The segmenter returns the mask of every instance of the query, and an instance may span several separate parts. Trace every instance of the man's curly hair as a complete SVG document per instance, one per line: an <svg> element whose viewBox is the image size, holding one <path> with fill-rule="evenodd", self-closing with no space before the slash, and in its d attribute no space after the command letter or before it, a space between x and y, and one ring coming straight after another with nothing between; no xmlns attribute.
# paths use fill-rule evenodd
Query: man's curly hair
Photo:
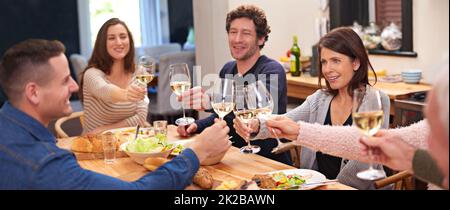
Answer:
<svg viewBox="0 0 450 210"><path fill-rule="evenodd" d="M267 41L268 41L269 36L268 35L271 31L269 26L268 26L266 17L265 12L261 9L253 5L242 5L227 14L226 25L226 29L227 33L229 33L231 22L239 18L247 18L252 20L255 25L257 36L259 38L265 37L265 41L262 45L258 46L262 49Z"/></svg>

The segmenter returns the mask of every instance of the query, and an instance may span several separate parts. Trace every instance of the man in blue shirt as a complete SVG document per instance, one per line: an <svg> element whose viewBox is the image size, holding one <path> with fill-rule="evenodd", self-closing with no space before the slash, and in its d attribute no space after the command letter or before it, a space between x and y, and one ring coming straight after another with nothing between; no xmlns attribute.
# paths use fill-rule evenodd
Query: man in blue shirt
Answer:
<svg viewBox="0 0 450 210"><path fill-rule="evenodd" d="M9 99L0 110L0 141L0 189L149 189L183 189L190 184L202 161L209 157L217 155L225 151L231 145L227 134L229 130L225 123L219 122L203 132L198 136L191 147L184 150L180 156L165 164L155 171L147 174L135 182L125 182L115 178L82 169L72 153L57 147L55 138L46 128L51 120L70 114L72 110L69 100L72 93L78 91L78 85L71 77L67 59L64 54L65 48L60 41L34 40L27 40L16 45L5 52L0 64L0 84Z"/></svg>
<svg viewBox="0 0 450 210"><path fill-rule="evenodd" d="M220 78L233 78L238 85L244 85L246 82L251 83L260 80L265 84L267 89L271 92L274 102L274 114L282 114L286 113L287 98L286 75L284 69L279 62L260 54L268 38L270 31L264 11L254 6L245 5L239 7L227 14L226 30L228 35L229 48L232 56L235 60L224 65L219 74ZM208 97L203 92L200 87L196 87L182 94L183 102L187 107L191 107L195 109L210 109ZM261 150L258 154L287 164L291 164L289 153L273 154L272 149L278 145L275 139L252 141L252 144L260 146ZM210 117L200 120L188 126L179 126L178 131L180 135L185 136L195 133L202 132L204 129L213 124L213 120L219 116L213 113ZM247 145L246 141L236 133L233 124L234 114L230 113L224 119L230 128L230 136L233 136L233 146L240 147ZM211 112L213 110L205 110Z"/></svg>

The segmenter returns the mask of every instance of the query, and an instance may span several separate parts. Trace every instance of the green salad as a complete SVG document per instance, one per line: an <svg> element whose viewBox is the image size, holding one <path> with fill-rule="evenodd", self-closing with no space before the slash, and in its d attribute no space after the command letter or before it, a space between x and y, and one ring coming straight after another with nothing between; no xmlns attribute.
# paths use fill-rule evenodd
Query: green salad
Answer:
<svg viewBox="0 0 450 210"><path fill-rule="evenodd" d="M296 174L288 175L282 172L277 173L273 174L272 175L272 176L276 183L276 189L282 190L287 189L298 186L299 186L307 181L301 176Z"/></svg>
<svg viewBox="0 0 450 210"><path fill-rule="evenodd" d="M144 153L153 152L160 152L172 149L173 145L171 144L167 144L167 138L165 135L161 134L157 134L156 136L152 137L139 136L136 140L129 143L126 148L127 151L132 152Z"/></svg>

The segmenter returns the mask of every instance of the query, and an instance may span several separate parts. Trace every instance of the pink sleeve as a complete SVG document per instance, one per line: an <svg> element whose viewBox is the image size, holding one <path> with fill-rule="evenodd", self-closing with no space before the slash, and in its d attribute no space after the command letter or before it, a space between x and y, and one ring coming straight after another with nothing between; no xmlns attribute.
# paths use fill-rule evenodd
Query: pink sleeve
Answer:
<svg viewBox="0 0 450 210"><path fill-rule="evenodd" d="M426 119L425 119L409 126L401 128L392 129L388 131L390 135L395 135L399 136L406 142L414 146L415 147L422 149L428 149L428 144L427 139L430 131L429 130L429 125Z"/></svg>
<svg viewBox="0 0 450 210"><path fill-rule="evenodd" d="M366 157L360 157L360 146L359 139L361 134L357 128L349 126L329 126L318 124L312 124L299 121L300 129L299 135L297 139L297 143L313 150L318 151L347 159L363 161L367 161ZM429 130L426 120L422 120L422 121L407 127L393 129L389 129L387 132L391 135L396 135L401 137L405 141L414 146L422 149L427 148L427 137Z"/></svg>

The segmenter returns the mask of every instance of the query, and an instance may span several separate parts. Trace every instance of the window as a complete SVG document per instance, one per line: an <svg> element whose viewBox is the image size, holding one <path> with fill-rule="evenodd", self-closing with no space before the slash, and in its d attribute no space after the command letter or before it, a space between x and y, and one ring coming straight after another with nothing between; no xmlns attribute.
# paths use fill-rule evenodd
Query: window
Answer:
<svg viewBox="0 0 450 210"><path fill-rule="evenodd" d="M100 28L107 20L111 18L116 17L122 20L126 23L133 35L135 46L138 47L142 45L141 25L140 16L140 0L113 0L115 1L107 0L89 0L90 19L91 41L92 45L90 46L94 46L97 34Z"/></svg>
<svg viewBox="0 0 450 210"><path fill-rule="evenodd" d="M375 11L376 17L376 23L383 28L387 26L392 22L393 22L398 26L399 26L401 30L402 20L402 6L401 8L402 1L400 0L377 0L375 1L376 7Z"/></svg>
<svg viewBox="0 0 450 210"><path fill-rule="evenodd" d="M382 28L392 21L396 23L400 28L402 32L402 48L398 51L388 51L380 49L369 50L369 54L386 55L412 57L417 57L417 53L413 51L413 29L412 0L333 0L329 2L330 12L330 28L332 29L341 26L351 26L355 20L364 26L368 25L369 21L376 21L378 26Z"/></svg>

